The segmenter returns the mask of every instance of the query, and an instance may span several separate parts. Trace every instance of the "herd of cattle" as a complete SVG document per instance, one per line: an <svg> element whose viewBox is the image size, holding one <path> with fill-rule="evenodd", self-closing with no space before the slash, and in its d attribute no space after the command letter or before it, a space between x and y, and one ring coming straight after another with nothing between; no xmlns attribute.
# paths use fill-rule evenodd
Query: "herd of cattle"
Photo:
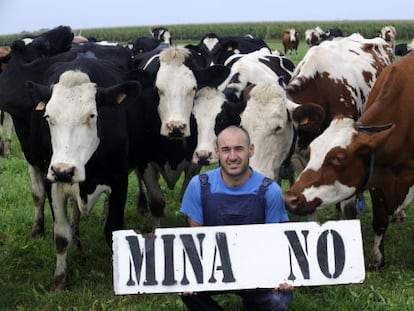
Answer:
<svg viewBox="0 0 414 311"><path fill-rule="evenodd" d="M411 79L414 75L414 51L395 62L395 27L384 27L382 36L367 39L356 33L345 37L338 28L324 32L318 27L305 33L309 49L297 66L286 56L271 50L264 40L248 36L222 36L207 33L197 45L177 46L172 44L171 35L166 28L155 28L151 37L140 37L127 46L92 41L74 36L70 27L60 26L39 35L22 38L13 42L8 53L0 57L2 68L0 76L0 110L10 113L24 156L28 163L36 213L31 234L34 238L44 232L44 205L47 198L52 208L54 219L54 239L58 256L51 290L61 290L67 287L67 251L71 244L78 241L79 212L89 213L101 193L106 193L107 216L104 230L107 243L111 243L112 231L123 229L129 174L134 171L140 186L138 190L154 219L154 227L159 226L166 202L159 181L160 175L172 190L184 172L183 191L190 179L204 166L217 163L214 147L216 134L227 125L240 125L248 130L256 150L250 166L276 180L280 178L282 168L288 166L293 155L307 153L304 166L285 194L286 207L296 214L313 214L318 207L343 202L354 202L361 192L369 189L372 199L375 240L370 267L377 270L384 265L383 238L391 215L404 217L403 210L414 198L414 138L410 127L414 117L414 108L409 106L414 97ZM282 35L286 53L296 50L300 34L291 29ZM67 217L66 208L71 202L74 224Z"/></svg>

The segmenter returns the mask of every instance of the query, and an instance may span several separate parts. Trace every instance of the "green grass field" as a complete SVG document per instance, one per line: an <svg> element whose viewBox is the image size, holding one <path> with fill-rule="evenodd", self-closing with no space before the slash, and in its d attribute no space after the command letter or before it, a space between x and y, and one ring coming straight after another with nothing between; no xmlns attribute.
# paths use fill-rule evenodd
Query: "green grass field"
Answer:
<svg viewBox="0 0 414 311"><path fill-rule="evenodd" d="M53 225L49 207L46 205L46 233L44 237L34 241L29 240L33 214L33 205L31 195L31 189L27 167L16 138L13 137L12 154L8 159L0 157L0 310L155 310L185 310L179 296L172 294L115 296L113 289L111 252L104 239L102 217L102 199L89 216L81 218L81 234L82 250L72 247L69 252L68 259L70 289L61 293L50 293L49 288L55 265L55 250L53 240ZM367 272L364 284L296 288L295 299L290 309L299 311L308 310L371 310L386 311L414 310L414 243L410 244L414 239L414 214L412 207L407 212L407 220L400 224L391 224L385 238L386 267L380 272ZM136 197L136 180L131 174L126 213L126 228L138 229L145 232L150 230L151 222L148 216L137 212L135 205ZM180 187L170 191L164 183L163 188L167 196L167 206L166 215L161 223L162 227L170 227L185 226L185 222L178 212ZM357 216L361 221L365 255L368 259L372 243L371 209L368 198L368 209ZM225 310L243 310L239 298L226 295L218 297ZM334 208L326 208L319 213L321 221L336 219ZM298 55L293 55L292 60L297 64L308 48L301 43ZM282 49L280 41L268 41L272 48ZM292 221L305 221L307 219L291 215Z"/></svg>
<svg viewBox="0 0 414 311"><path fill-rule="evenodd" d="M173 294L116 296L113 291L112 276L111 253L103 238L102 209L102 199L89 217L81 217L81 231L82 251L72 246L68 256L70 289L61 293L50 293L49 288L55 263L52 222L49 207L46 208L46 233L44 237L34 241L29 240L33 212L29 178L26 163L14 138L12 157L0 159L0 310L157 310L185 310L178 296ZM385 241L386 267L380 272L367 272L364 284L296 288L295 299L289 310L414 310L414 251L412 242L414 235L414 213L410 208L407 220L403 223L390 225ZM149 232L151 223L149 217L138 213L135 207L135 178L131 175L126 214L126 228L132 228ZM166 217L161 222L162 227L185 226L184 220L177 212L179 208L179 186L173 192L164 185L167 201ZM372 243L371 215L369 205L366 211L358 215L362 225L365 254L368 258ZM230 296L219 296L220 302L225 306L225 310L242 310L238 298ZM336 219L334 208L327 208L320 212L320 220ZM305 221L307 219L291 215L292 221Z"/></svg>

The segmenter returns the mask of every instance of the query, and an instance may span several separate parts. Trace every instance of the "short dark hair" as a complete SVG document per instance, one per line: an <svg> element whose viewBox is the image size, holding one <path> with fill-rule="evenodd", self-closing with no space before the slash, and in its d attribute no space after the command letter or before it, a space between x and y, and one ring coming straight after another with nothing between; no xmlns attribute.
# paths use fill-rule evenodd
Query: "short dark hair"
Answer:
<svg viewBox="0 0 414 311"><path fill-rule="evenodd" d="M223 129L217 134L216 145L218 144L218 138L219 136L224 130L229 129L238 129L242 131L245 135L246 136L247 144L249 145L251 144L250 137L250 136L247 130L242 127L242 126L241 126L232 125L228 126Z"/></svg>

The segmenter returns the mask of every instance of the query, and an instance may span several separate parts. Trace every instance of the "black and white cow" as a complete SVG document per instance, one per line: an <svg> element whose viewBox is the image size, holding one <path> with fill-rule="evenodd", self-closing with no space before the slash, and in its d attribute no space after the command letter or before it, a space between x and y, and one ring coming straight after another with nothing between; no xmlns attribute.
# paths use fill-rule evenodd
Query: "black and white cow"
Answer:
<svg viewBox="0 0 414 311"><path fill-rule="evenodd" d="M172 45L171 33L170 32L166 27L155 27L151 29L151 34L153 38L157 38L158 39L165 43L165 44Z"/></svg>
<svg viewBox="0 0 414 311"><path fill-rule="evenodd" d="M26 81L31 80L41 82L43 78L44 73L51 64L50 59L53 55L60 54L69 50L72 46L73 34L70 27L61 26L31 38L26 37L22 39L14 41L11 45L11 51L2 62L6 60L7 64L0 76L0 108L10 114L13 120L16 133L29 168L29 172L31 180L35 211L31 235L34 238L44 233L44 206L46 193L50 193L48 184L44 182L42 171L46 168L46 164L40 159L35 158L41 153L39 146L32 144L31 137L32 132L31 123L31 116L33 105L26 87Z"/></svg>
<svg viewBox="0 0 414 311"><path fill-rule="evenodd" d="M186 45L187 48L194 51L202 56L205 62L205 67L217 64L223 64L231 55L238 54L244 54L265 48L270 52L271 50L264 40L247 35L245 36L220 36L214 33L209 33L203 36L203 37L197 45Z"/></svg>
<svg viewBox="0 0 414 311"><path fill-rule="evenodd" d="M343 37L343 33L341 29L337 28L329 28L328 30L324 31L319 27L321 26L316 26L315 28L307 29L305 32L305 40L309 47L315 46L320 44L321 42L326 41L331 41L336 38L341 37Z"/></svg>
<svg viewBox="0 0 414 311"><path fill-rule="evenodd" d="M104 229L107 242L111 245L112 231L123 229L125 207L128 184L128 176L131 169L129 158L130 139L127 124L138 121L128 112L128 106L137 104L140 88L138 82L126 82L125 78L128 70L129 54L125 49L125 58L118 57L123 53L108 51L108 57L119 55L111 60L99 58L91 51L80 53L73 60L53 64L46 73L49 78L45 80L45 86L29 82L29 88L33 95L33 99L40 104L36 108L46 120L50 130L51 156L46 175L48 181L52 183L51 193L54 216L54 236L57 252L57 260L52 289L59 290L66 288L67 269L66 256L73 238L73 232L66 216L67 198L74 198L81 212L88 213L95 204L101 192L108 196L108 212ZM103 54L109 47L101 47ZM40 134L49 135L44 132Z"/></svg>
<svg viewBox="0 0 414 311"><path fill-rule="evenodd" d="M54 280L52 286L53 291L66 288L66 253L76 233L69 224L66 217L66 200L71 197L75 199L79 208L84 211L88 211L96 201L98 193L104 191L109 195L109 210L105 227L106 240L110 243L112 231L123 228L123 210L126 198L128 175L131 167L129 147L131 139L128 134L129 123L124 120L132 113L125 113L126 100L131 100L135 103L138 98L139 87L136 82L124 83L130 61L130 52L121 47L108 47L95 44L78 45L71 47L72 34L70 28L59 29L61 37L67 34L67 39L62 46L61 52L53 56L47 55L40 57L39 44L34 46L23 45L19 42L13 44L10 60L6 69L0 76L0 98L4 109L12 115L24 154L29 163L30 174L38 178L31 181L37 206L32 234L40 234L43 229L43 206L47 190L53 210L55 243L58 253ZM66 130L68 126L78 133L70 133ZM42 40L49 43L47 33ZM45 182L46 177L53 183ZM119 106L113 102L123 102ZM34 103L39 103L34 110ZM69 51L65 43L69 43Z"/></svg>
<svg viewBox="0 0 414 311"><path fill-rule="evenodd" d="M142 178L146 187L150 211L155 220L154 225L158 227L160 218L164 215L165 198L159 183L159 174L163 177L169 187L173 189L181 175L186 174L181 188L184 191L191 177L200 171L201 166L191 161L197 140L197 131L196 122L192 113L194 100L197 90L206 87L216 88L228 75L229 69L222 65L217 65L206 68L200 66L200 55L186 48L173 46L163 49L160 53L156 53L145 62L140 63L140 68L135 74L139 79L143 79L143 94L147 119L146 123L148 142L146 149L147 162L139 168L139 177Z"/></svg>
<svg viewBox="0 0 414 311"><path fill-rule="evenodd" d="M219 90L206 89L198 92L194 104L193 113L197 121L198 131L197 147L194 152L193 162L203 165L210 165L217 162L215 151L215 135L228 125L240 125L248 113L243 112L251 98L252 102L257 99L257 90L254 97L247 96L246 90L249 86L267 83L268 85L277 84L277 86L261 87L255 88L269 91L266 93L278 96L280 100L264 94L260 101L269 100L283 102L279 106L285 105L285 100L278 90L279 84L284 85L289 81L295 66L288 58L274 55L264 49L246 54L231 56L226 63L230 68L230 73L226 80L219 86ZM274 153L266 153L267 161L263 162L258 155L253 157L254 168L259 170L271 177L277 177L277 171L282 161ZM250 134L256 137L256 141L253 142L258 149L266 147L260 145L267 143L263 137L259 138L259 134L275 136L260 129L260 133L255 134L256 129L251 128ZM286 108L284 111L285 117L280 120L274 120L273 125L284 123L283 128L290 126L285 124L288 119ZM288 150L293 142L293 136L288 135L289 144L282 143ZM249 114L254 111L249 109ZM272 165L277 162L277 165Z"/></svg>

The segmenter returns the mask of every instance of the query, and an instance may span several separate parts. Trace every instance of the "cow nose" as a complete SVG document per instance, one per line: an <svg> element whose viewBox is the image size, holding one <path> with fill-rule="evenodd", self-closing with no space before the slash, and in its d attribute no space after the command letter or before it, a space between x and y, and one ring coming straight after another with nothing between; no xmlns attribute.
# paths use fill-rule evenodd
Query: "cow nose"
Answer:
<svg viewBox="0 0 414 311"><path fill-rule="evenodd" d="M210 165L211 155L212 157L212 152L204 151L205 152L201 151L200 152L196 152L196 156L198 159L198 164L203 165Z"/></svg>
<svg viewBox="0 0 414 311"><path fill-rule="evenodd" d="M180 122L171 122L167 124L167 126L168 132L170 137L175 138L180 138L184 136L184 133L186 129L186 124L184 124Z"/></svg>
<svg viewBox="0 0 414 311"><path fill-rule="evenodd" d="M51 166L51 171L52 171L55 178L55 181L60 182L72 182L74 174L75 174L75 167L73 166L68 166L64 167L60 166Z"/></svg>
<svg viewBox="0 0 414 311"><path fill-rule="evenodd" d="M284 200L287 207L290 211L296 211L298 208L300 200L299 201L299 196L296 195L292 192L288 190L284 193Z"/></svg>

